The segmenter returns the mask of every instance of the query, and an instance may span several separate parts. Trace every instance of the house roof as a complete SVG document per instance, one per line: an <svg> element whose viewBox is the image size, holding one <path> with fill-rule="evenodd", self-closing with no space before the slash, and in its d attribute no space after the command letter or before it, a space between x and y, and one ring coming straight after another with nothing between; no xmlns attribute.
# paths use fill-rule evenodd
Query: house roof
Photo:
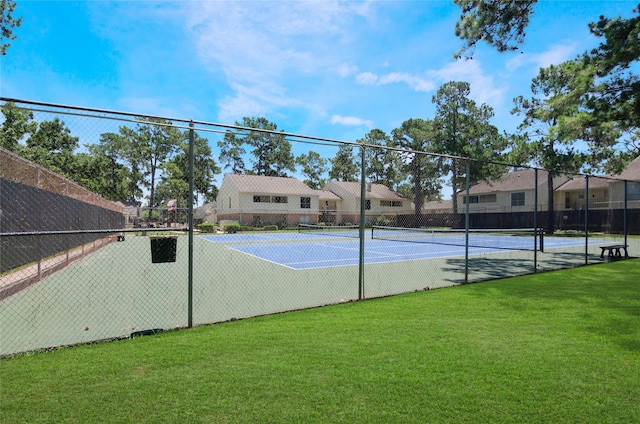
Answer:
<svg viewBox="0 0 640 424"><path fill-rule="evenodd" d="M342 198L334 193L328 190L316 190L316 191L319 195L319 199L322 200L341 200Z"/></svg>
<svg viewBox="0 0 640 424"><path fill-rule="evenodd" d="M453 202L450 198L449 200L442 200L430 201L425 203L422 208L422 211L436 210L447 209L452 209L453 207Z"/></svg>
<svg viewBox="0 0 640 424"><path fill-rule="evenodd" d="M373 184L371 183L366 185L366 191L365 198L370 199L401 200L406 200L406 198L388 188L388 187L382 184ZM361 183L357 182L351 182L333 181L326 185L324 190L331 189L331 187L339 187L347 192L355 198L359 198L361 194Z"/></svg>
<svg viewBox="0 0 640 424"><path fill-rule="evenodd" d="M640 156L639 156L630 163L620 175L616 176L616 178L621 179L636 181L640 181Z"/></svg>
<svg viewBox="0 0 640 424"><path fill-rule="evenodd" d="M317 196L317 191L312 189L302 182L295 178L266 176L239 174L227 174L224 176L223 185L225 181L231 184L241 193L258 193L271 194L294 195Z"/></svg>
<svg viewBox="0 0 640 424"><path fill-rule="evenodd" d="M584 190L586 187L586 180L584 176L576 176L566 182L556 190L560 192L563 191L575 191ZM603 178L589 177L589 189L602 188L607 188L612 181L611 179L607 178Z"/></svg>
<svg viewBox="0 0 640 424"><path fill-rule="evenodd" d="M499 180L489 181L490 182L482 181L470 187L469 193L473 194L499 192L505 192L523 190L530 190L534 189L535 175L535 169L527 169L525 170L515 171L502 174ZM546 185L549 173L545 170L538 170L538 187ZM566 181L566 176L554 177L553 185L555 190ZM458 192L464 194L464 188Z"/></svg>

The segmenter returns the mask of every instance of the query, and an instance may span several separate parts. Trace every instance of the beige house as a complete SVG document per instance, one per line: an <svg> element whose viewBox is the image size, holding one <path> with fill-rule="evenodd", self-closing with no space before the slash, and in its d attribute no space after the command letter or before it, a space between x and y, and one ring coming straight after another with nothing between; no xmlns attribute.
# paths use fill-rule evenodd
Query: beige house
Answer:
<svg viewBox="0 0 640 424"><path fill-rule="evenodd" d="M500 179L496 181L480 182L469 188L469 213L495 212L524 212L533 211L536 203L535 177L535 170L529 169L502 174ZM537 170L537 200L538 210L547 210L548 200L548 172L543 170ZM463 213L466 208L466 190L458 192L458 204L459 212ZM553 178L553 187L554 191L570 179L564 175Z"/></svg>
<svg viewBox="0 0 640 424"><path fill-rule="evenodd" d="M620 180L627 180L626 188L627 208L640 209L640 155L635 160L631 162L621 174L614 177L616 180L610 181L610 186L609 191L611 198L611 203L613 208L624 208L624 202L622 201L625 197L625 182Z"/></svg>
<svg viewBox="0 0 640 424"><path fill-rule="evenodd" d="M533 211L535 199L535 170L530 169L505 173L498 181L480 182L469 189L469 213L496 212L522 212ZM617 176L589 177L589 209L618 208L623 208L625 184L623 180L627 180L627 208L640 208L640 156L628 165L624 172ZM587 181L585 176L574 176L563 175L553 178L554 199L554 210L558 211L567 210L580 210L584 208L586 203L585 197ZM538 169L538 179L537 202L539 211L548 211L547 171ZM458 193L459 212L463 213L466 206L466 192L463 190Z"/></svg>
<svg viewBox="0 0 640 424"><path fill-rule="evenodd" d="M300 223L316 223L319 207L319 192L310 188L305 184L296 178L277 177L237 174L225 174L217 198L217 205L218 219L223 226L226 221L235 221L248 225L262 225L266 224L289 225L296 225Z"/></svg>
<svg viewBox="0 0 640 424"><path fill-rule="evenodd" d="M409 214L413 213L413 209L412 202L408 199L393 191L386 186L381 184L370 184L366 184L365 195L365 216L367 222L373 222L378 218L383 216L387 219L393 219L399 214ZM334 223L355 223L359 222L359 214L361 202L361 184L358 182L348 182L332 181L325 186L323 191L328 191L341 198L340 206L335 212L335 218Z"/></svg>
<svg viewBox="0 0 640 424"><path fill-rule="evenodd" d="M313 190L296 178L273 177L237 174L226 174L223 179L217 198L216 213L218 221L223 225L229 221L236 221L248 225L274 224L292 226L302 223L314 223L323 222L336 225L359 222L360 198L360 182L330 182L321 190ZM381 184L368 184L366 188L365 203L366 221L371 222L382 216L390 220L399 214L414 213L411 201Z"/></svg>

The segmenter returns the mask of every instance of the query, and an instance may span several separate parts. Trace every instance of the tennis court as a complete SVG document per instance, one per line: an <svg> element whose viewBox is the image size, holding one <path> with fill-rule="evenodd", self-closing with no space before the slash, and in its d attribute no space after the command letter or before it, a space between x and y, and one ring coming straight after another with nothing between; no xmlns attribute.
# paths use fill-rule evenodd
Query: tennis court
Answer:
<svg viewBox="0 0 640 424"><path fill-rule="evenodd" d="M542 250L542 242L533 229L499 230L475 230L468 233L461 230L444 230L410 229L387 227L374 227L365 229L364 260L367 264L464 257L467 253L471 256L496 254L511 250L516 251ZM302 226L299 233L236 234L207 236L202 236L207 241L224 244L226 248L275 264L296 270L358 265L360 258L360 243L358 239L359 231L356 227L328 228ZM556 237L545 237L544 245L547 250L560 249L584 246L584 239ZM468 251L464 248L467 241L469 245ZM601 243L592 240L590 244Z"/></svg>

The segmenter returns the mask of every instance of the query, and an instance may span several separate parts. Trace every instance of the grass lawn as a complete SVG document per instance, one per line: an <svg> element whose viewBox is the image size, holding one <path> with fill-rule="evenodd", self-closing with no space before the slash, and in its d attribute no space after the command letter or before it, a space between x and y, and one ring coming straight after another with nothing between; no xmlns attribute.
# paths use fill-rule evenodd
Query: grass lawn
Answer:
<svg viewBox="0 0 640 424"><path fill-rule="evenodd" d="M243 320L125 340L0 359L0 423L68 422L257 423L282 422L317 423L476 423L485 422L621 423L640 422L640 259L634 259L572 269Z"/></svg>

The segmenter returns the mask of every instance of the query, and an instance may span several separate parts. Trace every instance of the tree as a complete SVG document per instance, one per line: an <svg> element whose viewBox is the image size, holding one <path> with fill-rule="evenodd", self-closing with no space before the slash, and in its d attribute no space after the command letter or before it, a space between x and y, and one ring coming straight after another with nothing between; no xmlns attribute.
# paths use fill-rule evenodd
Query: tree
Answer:
<svg viewBox="0 0 640 424"><path fill-rule="evenodd" d="M225 132L224 140L216 142L220 149L220 153L219 157L220 163L224 165L224 168L231 168L231 172L235 174L241 174L245 172L245 166L243 156L246 152L243 146L245 140L241 137L239 137L233 132L229 130Z"/></svg>
<svg viewBox="0 0 640 424"><path fill-rule="evenodd" d="M198 204L199 195L206 199L212 197L210 193L215 179L215 175L221 172L221 171L212 156L212 152L207 139L195 134L194 139L194 201ZM170 186L181 190L172 190L172 198L179 199L181 204L188 205L189 171L189 143L185 141L179 147L179 151L170 163L176 166L164 167L163 180L180 180L183 184L174 183ZM183 137L186 140L189 138L189 131L185 131Z"/></svg>
<svg viewBox="0 0 640 424"><path fill-rule="evenodd" d="M323 176L326 172L326 168L327 160L321 157L319 153L310 150L308 154L302 154L296 158L296 163L302 167L302 173L306 178L303 182L311 188L316 190L322 188L325 183Z"/></svg>
<svg viewBox="0 0 640 424"><path fill-rule="evenodd" d="M415 215L420 215L425 201L439 199L441 187L439 173L435 157L420 153L428 150L433 134L433 122L420 119L410 119L403 122L400 127L392 131L393 140L396 146L405 150L401 155L403 165L402 170L409 175L410 193L405 189L400 190L401 194L413 199Z"/></svg>
<svg viewBox="0 0 640 424"><path fill-rule="evenodd" d="M329 172L329 179L331 180L349 182L358 182L359 173L359 160L356 160L353 151L353 145L341 144L334 158L329 160L331 164L331 168Z"/></svg>
<svg viewBox="0 0 640 424"><path fill-rule="evenodd" d="M469 179L472 184L482 180L497 179L506 168L497 164L502 160L502 152L507 148L507 141L489 121L493 116L492 108L484 104L477 106L475 102L468 97L470 93L470 85L466 82L455 82L451 81L441 86L432 100L436 107L436 117L433 125L435 133L433 147L434 152L452 156L473 158L470 167ZM466 166L462 167L462 161L451 158L444 158L440 161L443 175L451 173L453 213L458 213L457 195L459 186L463 185L466 178Z"/></svg>
<svg viewBox="0 0 640 424"><path fill-rule="evenodd" d="M126 138L127 156L132 165L132 172L137 173L145 170L148 177L143 177L142 183L149 189L149 204L151 208L158 206L155 198L156 180L161 166L170 160L184 140L184 136L171 122L157 119L139 118L135 130L127 127L121 127L121 134Z"/></svg>
<svg viewBox="0 0 640 424"><path fill-rule="evenodd" d="M587 156L574 147L575 133L570 128L561 124L563 118L574 117L579 114L580 98L571 95L577 91L576 86L581 80L567 63L559 66L552 66L540 70L539 75L532 81L531 90L534 96L530 99L526 99L521 96L515 99L515 107L512 113L517 113L523 115L523 122L520 126L521 130L532 130L524 135L532 140L531 151L535 161L543 167L549 170L547 183L548 195L548 212L547 231L552 233L555 229L554 208L554 190L553 179L564 172L578 172L587 160Z"/></svg>
<svg viewBox="0 0 640 424"><path fill-rule="evenodd" d="M367 145L365 152L366 175L369 182L382 184L394 191L402 178L400 171L402 164L399 152L389 148L394 146L393 140L384 131L377 129L373 129L357 142Z"/></svg>
<svg viewBox="0 0 640 424"><path fill-rule="evenodd" d="M253 170L256 175L286 177L287 175L285 171L289 170L295 173L295 160L291 150L291 145L282 133L274 133L277 129L277 124L268 121L264 118L250 118L244 117L242 126L254 129L248 132L244 140L253 148L252 153L255 159L254 162Z"/></svg>
<svg viewBox="0 0 640 424"><path fill-rule="evenodd" d="M125 164L126 147L123 135L112 133L102 133L98 144L86 146L90 154L89 158L83 161L85 170L84 175L86 176L84 186L107 199L115 201L134 201L135 197L128 192L131 185L131 173Z"/></svg>
<svg viewBox="0 0 640 424"><path fill-rule="evenodd" d="M479 41L487 42L501 52L517 50L524 40L526 27L528 26L530 17L534 12L534 6L538 0L519 0L515 1L493 0L453 0L462 10L459 21L455 24L455 34L464 41L463 47L455 55L456 59L461 57L463 53L474 48Z"/></svg>
<svg viewBox="0 0 640 424"><path fill-rule="evenodd" d="M4 148L19 154L21 146L19 143L32 134L37 130L37 124L33 119L33 112L28 110L23 109L16 107L15 103L9 102L2 105L1 110L5 120L0 128L0 147Z"/></svg>
<svg viewBox="0 0 640 424"><path fill-rule="evenodd" d="M79 141L78 137L73 137L70 130L63 121L58 118L54 118L54 120L41 122L37 129L26 141L26 149L24 149L24 157L72 180L74 180L76 174L74 153L75 149L79 147Z"/></svg>
<svg viewBox="0 0 640 424"><path fill-rule="evenodd" d="M13 29L19 27L23 17L16 18L12 17L16 6L16 2L12 0L0 0L0 10L1 8L0 23L1 38L0 49L0 55L5 56L7 49L10 45L9 41L17 38L13 33ZM7 40L7 42L3 41Z"/></svg>

